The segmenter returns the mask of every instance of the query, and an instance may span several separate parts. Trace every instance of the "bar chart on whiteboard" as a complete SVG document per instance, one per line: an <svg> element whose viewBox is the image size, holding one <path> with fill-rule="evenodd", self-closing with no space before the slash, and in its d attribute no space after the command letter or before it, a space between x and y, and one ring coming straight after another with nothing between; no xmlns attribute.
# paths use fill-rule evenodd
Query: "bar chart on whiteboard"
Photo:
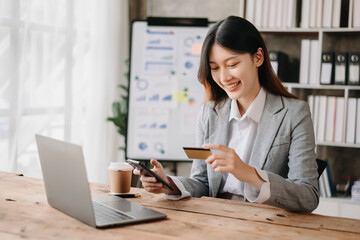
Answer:
<svg viewBox="0 0 360 240"><path fill-rule="evenodd" d="M197 73L200 60L201 47L209 27L183 26L148 26L147 21L135 21L132 26L131 55L129 97L129 109L127 139L127 158L146 159L155 158L161 160L187 160L186 156L182 149L183 146L196 146L196 123L198 114L203 103L204 95L204 89L197 79Z"/></svg>

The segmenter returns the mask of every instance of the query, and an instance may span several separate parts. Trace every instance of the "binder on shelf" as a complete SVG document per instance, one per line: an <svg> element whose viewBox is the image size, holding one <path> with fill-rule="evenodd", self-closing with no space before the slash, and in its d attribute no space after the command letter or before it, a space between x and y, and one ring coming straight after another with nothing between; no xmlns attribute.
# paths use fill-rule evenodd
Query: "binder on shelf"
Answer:
<svg viewBox="0 0 360 240"><path fill-rule="evenodd" d="M254 23L255 21L255 1L246 1L246 10L245 14L246 18L249 22Z"/></svg>
<svg viewBox="0 0 360 240"><path fill-rule="evenodd" d="M340 27L340 23L341 7L341 2L343 1L339 0L333 0L333 6L332 23L332 27L335 28L336 28Z"/></svg>
<svg viewBox="0 0 360 240"><path fill-rule="evenodd" d="M320 197L326 197L325 187L324 178L324 174L322 174L319 179L319 183Z"/></svg>
<svg viewBox="0 0 360 240"><path fill-rule="evenodd" d="M276 22L277 12L278 11L277 9L277 5L279 4L277 0L273 0L271 3L268 12L269 10L269 18L268 27L273 28L277 27L276 26Z"/></svg>
<svg viewBox="0 0 360 240"><path fill-rule="evenodd" d="M318 52L319 46L319 41L317 40L311 40L310 43L310 57L309 76L309 84L312 85L317 85L319 82L319 56Z"/></svg>
<svg viewBox="0 0 360 240"><path fill-rule="evenodd" d="M341 5L340 22L340 27L349 27L349 18L350 4L349 0L343 0L341 1Z"/></svg>
<svg viewBox="0 0 360 240"><path fill-rule="evenodd" d="M353 10L352 15L353 13L352 20L353 20L352 23L352 27L360 27L360 11L357 10L360 9L360 0L353 0Z"/></svg>
<svg viewBox="0 0 360 240"><path fill-rule="evenodd" d="M283 82L289 82L286 75L287 75L286 72L288 61L288 55L280 51L269 51L269 54L270 62L272 66L275 73Z"/></svg>
<svg viewBox="0 0 360 240"><path fill-rule="evenodd" d="M321 142L323 142L325 139L326 118L327 112L327 97L325 96L319 96L319 112L317 128L317 140Z"/></svg>
<svg viewBox="0 0 360 240"><path fill-rule="evenodd" d="M316 9L316 23L315 27L320 28L322 27L322 16L323 4L323 0L317 0L319 1L315 1L317 2Z"/></svg>
<svg viewBox="0 0 360 240"><path fill-rule="evenodd" d="M327 183L329 186L329 197L335 196L334 195L334 188L332 179L332 175L330 169L330 165L328 159L324 160L327 162L327 166L325 170L327 175Z"/></svg>
<svg viewBox="0 0 360 240"><path fill-rule="evenodd" d="M286 0L278 0L277 10L276 19L276 27L279 28L283 27L283 17L284 11L283 12L284 5L284 1Z"/></svg>
<svg viewBox="0 0 360 240"><path fill-rule="evenodd" d="M320 97L317 95L315 95L314 100L314 105L313 110L314 114L313 119L313 123L315 136L319 135L318 134L318 126L319 128L318 123L319 115L320 109L319 111L320 102L319 104Z"/></svg>
<svg viewBox="0 0 360 240"><path fill-rule="evenodd" d="M326 197L331 197L331 192L329 180L327 168L330 166L327 166L322 175L323 175L324 182L325 194Z"/></svg>
<svg viewBox="0 0 360 240"><path fill-rule="evenodd" d="M310 26L310 20L311 16L310 15L311 11L310 10L311 4L310 0L302 0L301 13L301 22L300 24L301 28L309 28Z"/></svg>
<svg viewBox="0 0 360 240"><path fill-rule="evenodd" d="M298 0L289 0L285 2L288 2L287 11L285 8L285 10L287 16L286 21L286 27L288 28L292 28L296 27L297 9ZM269 2L271 1L266 1Z"/></svg>
<svg viewBox="0 0 360 240"><path fill-rule="evenodd" d="M355 130L356 128L355 132L356 130L355 137L355 143L358 144L360 143L360 98L357 98L356 111L356 123Z"/></svg>
<svg viewBox="0 0 360 240"><path fill-rule="evenodd" d="M316 8L319 1L316 1L312 0L309 5L310 9L309 10L310 14L309 25L310 28L315 28L316 26L316 20L317 16L316 14L317 8Z"/></svg>
<svg viewBox="0 0 360 240"><path fill-rule="evenodd" d="M347 66L348 58L348 54L343 52L344 53L335 53L335 61L334 80L334 84L339 85L343 85L347 84L347 70L348 64Z"/></svg>
<svg viewBox="0 0 360 240"><path fill-rule="evenodd" d="M291 1L287 0L284 0L283 2L282 13L282 17L281 22L282 26L280 26L285 28L286 26L288 14L289 9L288 8L289 2Z"/></svg>
<svg viewBox="0 0 360 240"><path fill-rule="evenodd" d="M301 42L301 46L300 65L300 71L299 82L302 84L308 84L309 82L309 76L310 58L310 52L311 40L309 39L302 39Z"/></svg>
<svg viewBox="0 0 360 240"><path fill-rule="evenodd" d="M336 97L336 102L335 123L334 138L334 142L340 143L344 142L344 132L345 104L345 98L343 97Z"/></svg>
<svg viewBox="0 0 360 240"><path fill-rule="evenodd" d="M351 85L360 85L360 53L349 53L348 58L348 84Z"/></svg>
<svg viewBox="0 0 360 240"><path fill-rule="evenodd" d="M245 4L245 0L239 0L239 17L240 17L244 18L245 16L245 8L244 10Z"/></svg>
<svg viewBox="0 0 360 240"><path fill-rule="evenodd" d="M335 126L336 100L337 97L333 96L327 96L327 106L326 115L325 134L325 141L328 142L334 142L334 134Z"/></svg>
<svg viewBox="0 0 360 240"><path fill-rule="evenodd" d="M255 2L255 14L254 25L259 28L263 27L262 22L264 7L264 1L262 0L254 0Z"/></svg>
<svg viewBox="0 0 360 240"><path fill-rule="evenodd" d="M309 95L308 98L308 103L312 119L314 122L314 95Z"/></svg>
<svg viewBox="0 0 360 240"><path fill-rule="evenodd" d="M333 84L334 80L334 53L332 52L324 52L322 53L321 64L321 71L320 84L329 85L329 84Z"/></svg>
<svg viewBox="0 0 360 240"><path fill-rule="evenodd" d="M263 3L263 10L262 23L262 27L266 28L269 27L269 17L270 1L266 0Z"/></svg>
<svg viewBox="0 0 360 240"><path fill-rule="evenodd" d="M356 98L349 98L348 101L347 109L346 126L346 143L354 144L355 142L355 138L356 122L357 100Z"/></svg>
<svg viewBox="0 0 360 240"><path fill-rule="evenodd" d="M330 28L332 24L332 20L333 4L333 0L323 0L323 8L322 17L323 15L322 22L322 27L326 28Z"/></svg>

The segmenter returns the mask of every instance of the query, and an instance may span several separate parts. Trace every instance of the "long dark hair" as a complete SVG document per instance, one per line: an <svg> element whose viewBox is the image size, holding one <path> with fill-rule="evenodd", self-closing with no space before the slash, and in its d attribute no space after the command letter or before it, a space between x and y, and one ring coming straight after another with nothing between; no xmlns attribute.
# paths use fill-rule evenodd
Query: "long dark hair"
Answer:
<svg viewBox="0 0 360 240"><path fill-rule="evenodd" d="M198 74L198 80L204 85L210 100L214 101L216 106L223 100L227 98L226 92L220 87L217 84L213 79L211 73L209 61L210 48L216 43L234 52L241 53L249 53L252 57L257 52L258 48L262 48L264 53L264 62L258 69L259 81L261 86L269 92L274 94L292 98L298 98L287 91L279 79L274 72L270 63L268 52L263 39L255 26L248 21L242 18L234 16L230 16L225 19L218 22L209 30L203 44L201 53L200 64Z"/></svg>

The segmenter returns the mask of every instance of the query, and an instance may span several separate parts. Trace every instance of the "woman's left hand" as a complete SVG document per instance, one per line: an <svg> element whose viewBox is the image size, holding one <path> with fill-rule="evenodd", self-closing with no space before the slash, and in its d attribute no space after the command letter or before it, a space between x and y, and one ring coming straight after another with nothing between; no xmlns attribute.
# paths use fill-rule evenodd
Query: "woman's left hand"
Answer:
<svg viewBox="0 0 360 240"><path fill-rule="evenodd" d="M241 181L247 182L253 176L255 169L249 165L243 162L234 150L234 149L228 147L224 145L218 144L204 144L202 147L206 149L215 149L221 151L221 153L214 153L209 157L207 158L206 163L211 164L214 171L219 172L226 172L230 173L234 176Z"/></svg>

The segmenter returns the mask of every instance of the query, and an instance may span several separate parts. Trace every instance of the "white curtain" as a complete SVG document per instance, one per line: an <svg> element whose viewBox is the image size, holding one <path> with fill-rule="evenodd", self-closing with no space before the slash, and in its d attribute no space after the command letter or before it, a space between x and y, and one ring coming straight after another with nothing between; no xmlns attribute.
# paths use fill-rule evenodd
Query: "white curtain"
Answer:
<svg viewBox="0 0 360 240"><path fill-rule="evenodd" d="M22 173L27 176L42 177L33 134L38 133L82 145L83 147L89 181L108 183L108 174L107 167L110 161L120 161L118 147L121 143L118 135L112 123L106 122L106 118L111 115L111 103L119 98L118 85L127 81L123 74L128 71L124 61L128 58L128 0L0 0L0 170Z"/></svg>

